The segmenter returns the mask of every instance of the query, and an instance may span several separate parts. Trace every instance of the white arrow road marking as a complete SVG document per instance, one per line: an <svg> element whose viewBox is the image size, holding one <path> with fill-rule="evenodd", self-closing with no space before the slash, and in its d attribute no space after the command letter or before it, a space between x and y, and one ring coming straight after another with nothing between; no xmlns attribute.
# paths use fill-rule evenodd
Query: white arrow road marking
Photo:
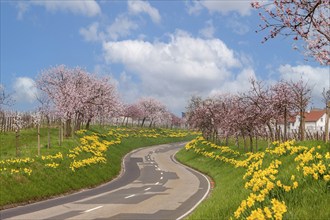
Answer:
<svg viewBox="0 0 330 220"><path fill-rule="evenodd" d="M133 195L126 196L125 199L130 198L135 196L135 194L131 194Z"/></svg>
<svg viewBox="0 0 330 220"><path fill-rule="evenodd" d="M89 210L84 211L85 213L90 212L103 207L104 206L99 206L91 209L87 209Z"/></svg>

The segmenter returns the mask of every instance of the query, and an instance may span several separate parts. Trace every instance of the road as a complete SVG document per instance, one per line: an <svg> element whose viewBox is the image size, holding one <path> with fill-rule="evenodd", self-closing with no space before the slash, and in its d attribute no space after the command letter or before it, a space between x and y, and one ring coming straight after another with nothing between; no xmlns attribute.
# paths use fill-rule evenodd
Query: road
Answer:
<svg viewBox="0 0 330 220"><path fill-rule="evenodd" d="M100 220L107 219L181 219L190 213L207 195L210 189L210 183L206 176L187 167L177 162L174 158L175 153L185 145L182 143L159 145L147 148L142 148L134 151L125 156L123 163L123 170L120 176L115 180L93 189L86 190L70 195L35 203L28 205L5 210L0 212L1 219L45 219L49 220L54 219L96 219Z"/></svg>

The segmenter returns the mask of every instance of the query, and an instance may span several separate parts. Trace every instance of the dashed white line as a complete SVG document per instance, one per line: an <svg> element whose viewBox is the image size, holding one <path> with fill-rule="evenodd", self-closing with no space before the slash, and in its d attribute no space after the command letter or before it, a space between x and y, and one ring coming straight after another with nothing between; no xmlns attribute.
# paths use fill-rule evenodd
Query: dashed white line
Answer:
<svg viewBox="0 0 330 220"><path fill-rule="evenodd" d="M131 194L133 195L126 196L125 199L130 198L135 196L135 194Z"/></svg>
<svg viewBox="0 0 330 220"><path fill-rule="evenodd" d="M155 185L158 185L159 183L160 182L156 182Z"/></svg>
<svg viewBox="0 0 330 220"><path fill-rule="evenodd" d="M85 213L90 212L103 207L104 206L99 206L91 209L87 209L89 210L84 211Z"/></svg>
<svg viewBox="0 0 330 220"><path fill-rule="evenodd" d="M160 180L164 179L162 178L164 177L160 177Z"/></svg>
<svg viewBox="0 0 330 220"><path fill-rule="evenodd" d="M144 189L144 191L147 191L151 189L151 187L147 187L149 188Z"/></svg>
<svg viewBox="0 0 330 220"><path fill-rule="evenodd" d="M163 175L163 172L161 172L161 175Z"/></svg>

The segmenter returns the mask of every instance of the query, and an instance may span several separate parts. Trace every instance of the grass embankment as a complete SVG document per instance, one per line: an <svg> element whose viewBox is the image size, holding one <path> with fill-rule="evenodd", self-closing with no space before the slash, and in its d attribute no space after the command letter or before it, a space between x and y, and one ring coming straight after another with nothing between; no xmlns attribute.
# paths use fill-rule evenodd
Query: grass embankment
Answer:
<svg viewBox="0 0 330 220"><path fill-rule="evenodd" d="M40 200L61 194L75 191L83 188L92 187L111 180L117 176L121 169L121 162L124 155L137 148L159 144L191 140L194 136L190 133L181 131L173 131L161 129L129 129L125 128L113 129L94 128L92 131L81 131L76 134L74 138L66 139L61 147L57 145L58 131L52 130L51 143L52 147L48 149L44 143L47 143L46 131L42 130L41 136L43 145L41 149L41 156L36 156L37 152L37 138L35 129L27 130L21 132L20 140L21 144L21 157L15 157L16 152L15 147L15 133L9 133L1 134L0 183L0 209L17 204Z"/></svg>
<svg viewBox="0 0 330 220"><path fill-rule="evenodd" d="M187 219L283 219L330 219L330 159L329 146L322 142L315 142L309 141L298 143L291 142L281 143L275 143L268 149L261 149L255 153L245 153L240 149L233 147L224 147L213 144L201 138L197 138L190 143L176 155L178 160L212 177L215 183L215 187L210 195Z"/></svg>

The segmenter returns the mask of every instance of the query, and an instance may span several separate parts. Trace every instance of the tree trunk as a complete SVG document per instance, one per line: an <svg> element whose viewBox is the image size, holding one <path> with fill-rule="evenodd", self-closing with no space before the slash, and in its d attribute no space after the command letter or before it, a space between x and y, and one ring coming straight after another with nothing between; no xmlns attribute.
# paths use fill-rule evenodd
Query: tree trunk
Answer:
<svg viewBox="0 0 330 220"><path fill-rule="evenodd" d="M40 124L37 124L37 137L38 143L37 144L38 152L38 156L40 156Z"/></svg>
<svg viewBox="0 0 330 220"><path fill-rule="evenodd" d="M330 109L330 100L327 104L326 111L325 126L325 142L328 143L329 141L329 125Z"/></svg>
<svg viewBox="0 0 330 220"><path fill-rule="evenodd" d="M145 123L146 118L143 118L141 126L142 128L144 125L144 121Z"/></svg>
<svg viewBox="0 0 330 220"><path fill-rule="evenodd" d="M66 135L64 136L69 137L71 136L71 129L72 131L71 126L71 119L67 119L66 122Z"/></svg>
<svg viewBox="0 0 330 220"><path fill-rule="evenodd" d="M249 134L250 144L250 151L253 152L253 135L251 134Z"/></svg>
<svg viewBox="0 0 330 220"><path fill-rule="evenodd" d="M267 126L269 130L271 142L273 142L274 141L273 130L269 122L268 121Z"/></svg>
<svg viewBox="0 0 330 220"><path fill-rule="evenodd" d="M284 141L283 139L284 142L287 141L287 108L285 108L284 111L284 139L283 137Z"/></svg>
<svg viewBox="0 0 330 220"><path fill-rule="evenodd" d="M258 135L256 135L255 140L256 141L255 152L259 151L258 150Z"/></svg>
<svg viewBox="0 0 330 220"><path fill-rule="evenodd" d="M247 148L246 139L244 133L242 133L244 146L244 151L247 152Z"/></svg>
<svg viewBox="0 0 330 220"><path fill-rule="evenodd" d="M127 116L126 121L126 125L124 126L128 127L129 116L128 118Z"/></svg>
<svg viewBox="0 0 330 220"><path fill-rule="evenodd" d="M16 133L15 138L16 136L16 157L19 157L20 155L20 148L19 150L20 146L19 145L20 131L18 128L15 133Z"/></svg>
<svg viewBox="0 0 330 220"><path fill-rule="evenodd" d="M239 139L237 133L235 136L235 141L238 148L240 148L239 143Z"/></svg>
<svg viewBox="0 0 330 220"><path fill-rule="evenodd" d="M305 140L305 131L304 133L305 129L305 116L303 111L300 111L300 125L299 129L300 135L300 140L303 141Z"/></svg>
<svg viewBox="0 0 330 220"><path fill-rule="evenodd" d="M89 130L90 126L91 118L88 118L86 125L85 129L86 127L86 130Z"/></svg>
<svg viewBox="0 0 330 220"><path fill-rule="evenodd" d="M48 142L47 147L48 149L51 147L50 144L51 146L50 141L50 119L51 118L47 117L47 123L48 137Z"/></svg>

